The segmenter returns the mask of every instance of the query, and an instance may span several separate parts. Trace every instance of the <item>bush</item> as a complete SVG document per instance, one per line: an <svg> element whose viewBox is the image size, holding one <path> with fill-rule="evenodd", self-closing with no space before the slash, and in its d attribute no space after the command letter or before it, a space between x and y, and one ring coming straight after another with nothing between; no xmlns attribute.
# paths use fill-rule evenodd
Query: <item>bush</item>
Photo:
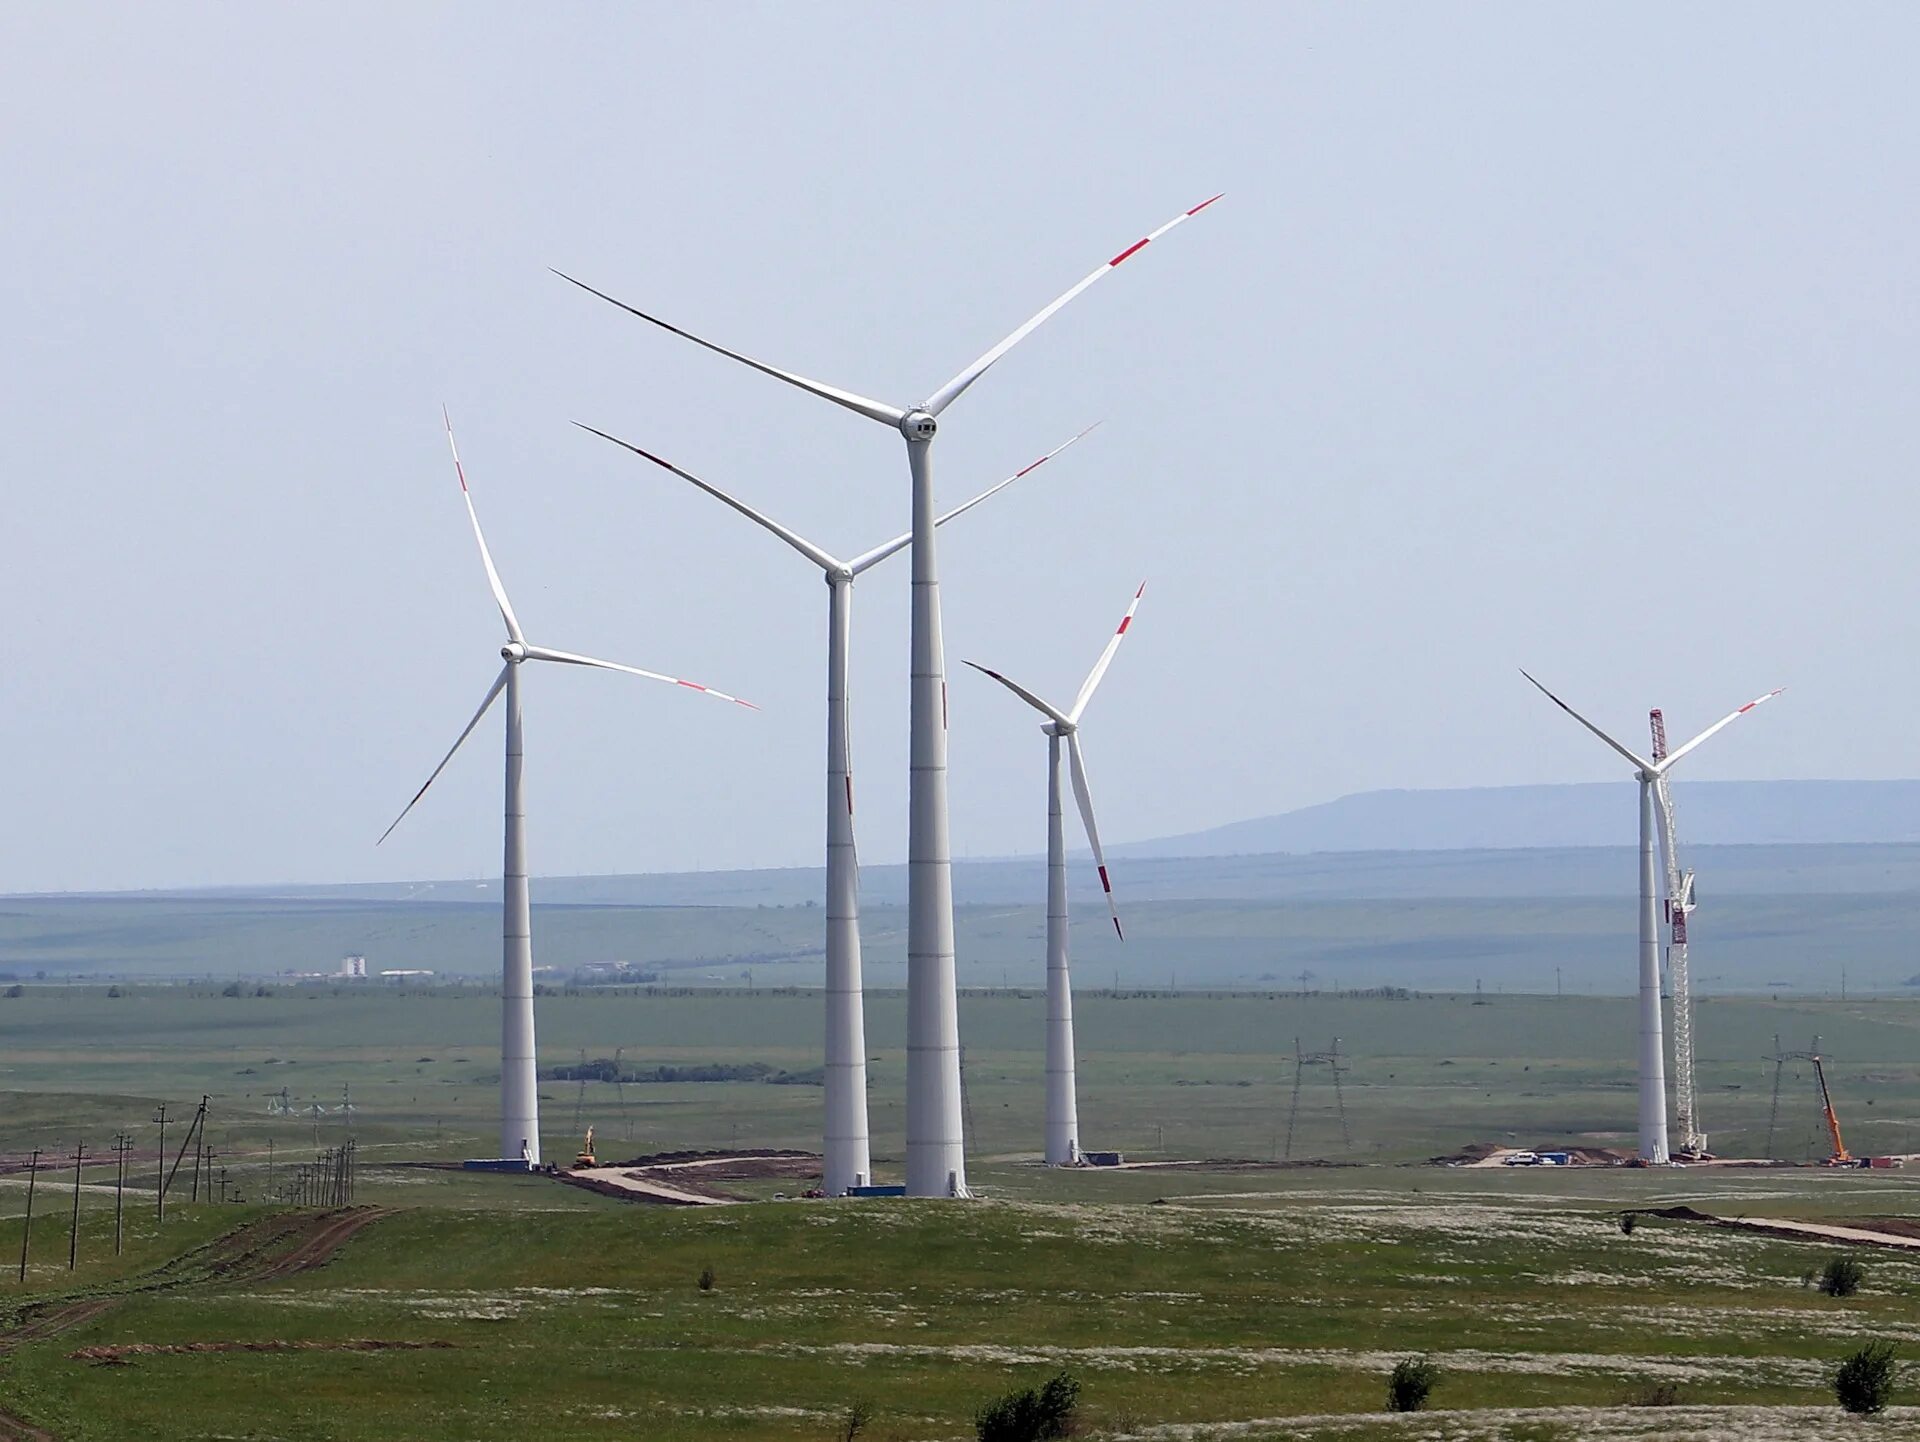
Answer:
<svg viewBox="0 0 1920 1442"><path fill-rule="evenodd" d="M1833 1383L1836 1399L1842 1407L1851 1413L1867 1415L1878 1413L1888 1405L1895 1380L1894 1351L1891 1343L1882 1341L1867 1344L1843 1360L1836 1371Z"/></svg>
<svg viewBox="0 0 1920 1442"><path fill-rule="evenodd" d="M717 1279L714 1269L710 1265L703 1267L698 1278L698 1288L703 1291L710 1291L714 1289Z"/></svg>
<svg viewBox="0 0 1920 1442"><path fill-rule="evenodd" d="M17 983L8 987L4 993L7 998L19 998L24 996L24 987Z"/></svg>
<svg viewBox="0 0 1920 1442"><path fill-rule="evenodd" d="M1648 1383L1625 1398L1625 1405L1643 1407L1664 1407L1681 1405L1681 1397L1677 1384L1670 1382Z"/></svg>
<svg viewBox="0 0 1920 1442"><path fill-rule="evenodd" d="M1843 1254L1829 1260L1821 1271L1818 1280L1819 1290L1831 1297L1842 1298L1852 1296L1859 1290L1865 1275L1865 1269L1857 1259Z"/></svg>
<svg viewBox="0 0 1920 1442"><path fill-rule="evenodd" d="M873 1409L870 1403L863 1399L851 1404L844 1415L839 1442L854 1442L872 1419Z"/></svg>
<svg viewBox="0 0 1920 1442"><path fill-rule="evenodd" d="M1397 1412L1412 1412L1424 1409L1431 1392L1439 1377L1439 1369L1425 1356L1404 1359L1396 1365L1390 1375L1387 1392L1389 1410Z"/></svg>
<svg viewBox="0 0 1920 1442"><path fill-rule="evenodd" d="M1070 1438L1073 1434L1079 1384L1063 1370L1037 1389L1029 1388L1010 1393L981 1410L975 1417L977 1442L1046 1442L1050 1439Z"/></svg>
<svg viewBox="0 0 1920 1442"><path fill-rule="evenodd" d="M1619 1227L1621 1232L1626 1235L1631 1235L1637 1224L1637 1215L1631 1212L1621 1214L1619 1221Z"/></svg>

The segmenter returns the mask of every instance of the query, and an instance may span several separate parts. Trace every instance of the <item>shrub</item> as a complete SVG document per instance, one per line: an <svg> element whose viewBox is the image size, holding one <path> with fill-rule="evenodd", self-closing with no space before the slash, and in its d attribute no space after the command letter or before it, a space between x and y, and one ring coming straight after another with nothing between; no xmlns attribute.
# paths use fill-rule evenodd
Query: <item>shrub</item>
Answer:
<svg viewBox="0 0 1920 1442"><path fill-rule="evenodd" d="M1681 1397L1677 1384L1670 1382L1648 1383L1626 1397L1626 1405L1641 1407L1664 1407L1681 1405Z"/></svg>
<svg viewBox="0 0 1920 1442"><path fill-rule="evenodd" d="M1833 1383L1836 1399L1842 1407L1851 1413L1866 1415L1878 1413L1888 1405L1895 1379L1894 1353L1892 1343L1881 1341L1867 1344L1844 1359L1836 1371Z"/></svg>
<svg viewBox="0 0 1920 1442"><path fill-rule="evenodd" d="M1631 1212L1621 1214L1619 1221L1619 1227L1621 1232L1626 1235L1631 1235L1637 1224L1637 1215Z"/></svg>
<svg viewBox="0 0 1920 1442"><path fill-rule="evenodd" d="M1842 1298L1854 1295L1859 1289L1864 1279L1865 1269L1857 1259L1843 1254L1829 1259L1818 1277L1818 1288L1828 1296Z"/></svg>
<svg viewBox="0 0 1920 1442"><path fill-rule="evenodd" d="M1439 1369L1427 1358L1423 1356L1404 1359L1395 1366L1389 1378L1387 1393L1389 1410L1397 1412L1413 1412L1424 1409L1431 1392L1439 1377Z"/></svg>
<svg viewBox="0 0 1920 1442"><path fill-rule="evenodd" d="M19 998L24 996L24 987L18 983L8 986L4 994L7 998Z"/></svg>
<svg viewBox="0 0 1920 1442"><path fill-rule="evenodd" d="M843 1420L839 1442L854 1442L872 1419L873 1409L869 1402L863 1399L856 1401L849 1406Z"/></svg>
<svg viewBox="0 0 1920 1442"><path fill-rule="evenodd" d="M714 1269L710 1265L703 1267L698 1278L698 1288L703 1291L710 1291L714 1289L717 1279Z"/></svg>
<svg viewBox="0 0 1920 1442"><path fill-rule="evenodd" d="M977 1442L1046 1442L1050 1439L1070 1438L1073 1434L1079 1384L1063 1370L1038 1388L1028 1388L1010 1393L984 1408L975 1416Z"/></svg>

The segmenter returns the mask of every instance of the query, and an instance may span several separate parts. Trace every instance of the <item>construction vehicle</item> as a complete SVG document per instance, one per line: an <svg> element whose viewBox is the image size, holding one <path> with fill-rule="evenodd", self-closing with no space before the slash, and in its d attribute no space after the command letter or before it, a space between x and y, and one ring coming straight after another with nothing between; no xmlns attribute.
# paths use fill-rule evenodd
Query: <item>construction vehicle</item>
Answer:
<svg viewBox="0 0 1920 1442"><path fill-rule="evenodd" d="M1831 1140L1832 1154L1820 1164L1831 1167L1856 1167L1866 1165L1865 1161L1853 1157L1846 1148L1825 1076L1822 1057L1816 1051L1810 1058L1819 1084L1825 1120Z"/></svg>
<svg viewBox="0 0 1920 1442"><path fill-rule="evenodd" d="M594 1128L590 1125L586 1132L583 1145L571 1165L574 1170L596 1168L598 1164L594 1151Z"/></svg>

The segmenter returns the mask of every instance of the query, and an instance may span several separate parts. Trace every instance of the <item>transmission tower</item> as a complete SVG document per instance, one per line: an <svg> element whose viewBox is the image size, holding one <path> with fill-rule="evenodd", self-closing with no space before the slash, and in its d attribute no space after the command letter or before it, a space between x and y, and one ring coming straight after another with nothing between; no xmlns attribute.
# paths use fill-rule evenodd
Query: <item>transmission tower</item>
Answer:
<svg viewBox="0 0 1920 1442"><path fill-rule="evenodd" d="M1291 1160L1304 1079L1307 1067L1323 1065L1328 1066L1333 1085L1335 1102L1344 1148L1351 1151L1352 1141L1345 1109L1342 1077L1347 1067L1339 1051L1339 1038L1335 1037L1328 1051L1309 1053L1304 1051L1300 1039L1295 1037L1295 1067L1282 1160Z"/></svg>
<svg viewBox="0 0 1920 1442"><path fill-rule="evenodd" d="M1806 1050L1786 1051L1781 1049L1780 1038L1776 1033L1773 1053L1768 1059L1775 1063L1766 1148L1766 1157L1771 1160L1775 1155L1774 1149L1779 1103L1784 1067L1790 1061L1813 1062L1819 1055L1820 1038L1817 1033L1813 1038L1810 1048Z"/></svg>

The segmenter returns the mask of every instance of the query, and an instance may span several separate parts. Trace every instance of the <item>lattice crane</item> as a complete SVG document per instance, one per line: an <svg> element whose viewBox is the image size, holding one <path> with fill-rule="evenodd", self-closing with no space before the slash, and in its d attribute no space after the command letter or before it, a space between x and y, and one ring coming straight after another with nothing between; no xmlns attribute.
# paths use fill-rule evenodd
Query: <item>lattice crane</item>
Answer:
<svg viewBox="0 0 1920 1442"><path fill-rule="evenodd" d="M1665 920L1669 931L1667 958L1671 994L1674 1063L1673 1076L1675 1119L1680 1137L1679 1153L1698 1156L1706 1154L1707 1138L1698 1118L1694 1070L1693 1032L1687 944L1687 918L1695 906L1694 872L1682 868L1678 856L1674 809L1667 776L1663 771L1654 782L1660 823L1659 836L1666 878ZM1668 748L1662 712L1657 708L1649 711L1653 761L1665 760Z"/></svg>

